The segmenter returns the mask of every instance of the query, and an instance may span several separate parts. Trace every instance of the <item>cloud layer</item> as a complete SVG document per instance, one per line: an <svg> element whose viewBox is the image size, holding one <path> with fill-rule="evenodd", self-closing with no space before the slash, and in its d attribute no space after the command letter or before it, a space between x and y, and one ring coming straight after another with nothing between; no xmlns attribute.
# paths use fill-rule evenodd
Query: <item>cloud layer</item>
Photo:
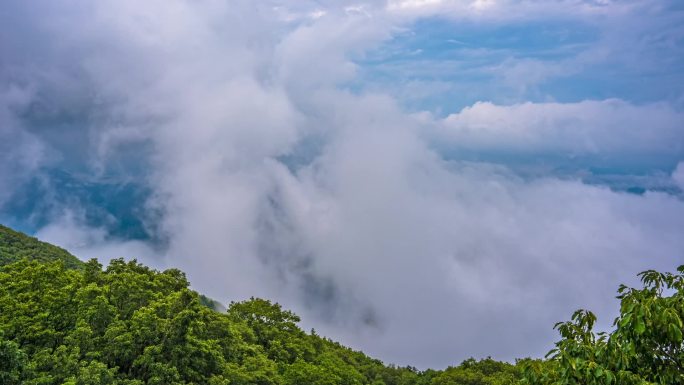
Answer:
<svg viewBox="0 0 684 385"><path fill-rule="evenodd" d="M684 159L684 118L674 102L665 101L642 104L620 99L555 102L476 103L444 118L435 113L407 111L393 89L354 86L364 75L362 59L441 6L504 23L511 7L532 7L537 2L474 1L464 9L455 2L296 2L205 1L97 2L52 1L37 5L10 1L3 14L0 77L5 85L0 95L0 205L17 200L28 179L41 186L41 210L51 214L36 234L72 249L83 257L135 256L159 268L175 266L187 271L195 288L225 302L259 295L274 299L302 314L306 326L393 363L443 367L473 355L505 359L546 353L555 337L550 326L583 305L598 312L606 328L615 309L614 290L619 282L630 282L636 272L647 268L672 269L684 259L684 207L680 160ZM667 188L635 194L585 182L580 174L554 174L559 157L563 166L577 158L590 165L598 159L629 174L634 168L634 159L658 159L650 163L666 176ZM148 238L134 239L115 234L111 228L126 226L116 208L99 224L88 220L93 206L104 205L86 193L63 199L64 184L56 184L50 170L65 170L74 182L113 189L132 184L146 193L127 198ZM573 17L624 15L627 6L585 1ZM547 171L529 176L503 160L512 158L549 164ZM537 9L540 15L558 15L571 1ZM27 223L38 213L23 214ZM18 218L6 209L2 216Z"/></svg>
<svg viewBox="0 0 684 385"><path fill-rule="evenodd" d="M646 156L668 156L677 158L684 153L684 114L667 104L633 105L620 100L605 100L574 103L527 103L503 106L485 102L477 103L445 118L443 122L443 138L451 141L456 145L472 149L532 153L552 152L569 156L595 155L618 158Z"/></svg>

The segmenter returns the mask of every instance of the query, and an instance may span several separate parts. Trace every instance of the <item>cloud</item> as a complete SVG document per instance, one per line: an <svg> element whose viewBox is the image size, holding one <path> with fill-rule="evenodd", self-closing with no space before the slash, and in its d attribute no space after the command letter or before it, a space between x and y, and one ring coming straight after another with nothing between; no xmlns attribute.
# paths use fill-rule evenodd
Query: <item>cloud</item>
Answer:
<svg viewBox="0 0 684 385"><path fill-rule="evenodd" d="M672 175L672 179L677 186L682 190L684 191L684 161L678 163L676 169L673 171Z"/></svg>
<svg viewBox="0 0 684 385"><path fill-rule="evenodd" d="M682 13L676 11L677 5L671 1L662 2L655 6L649 1L636 0L623 2L603 1L495 1L489 2L461 1L397 1L388 3L388 13L395 19L408 24L406 30L383 45L365 64L364 84L391 92L411 107L435 110L437 106L448 114L480 100L488 100L501 104L550 101L573 102L589 99L617 98L638 104L666 101L680 104L682 92L676 85L683 82L681 69L683 54L681 40ZM407 94L403 86L417 83L432 91L417 104L415 94ZM444 92L443 82L450 83L451 92ZM421 55L408 55L420 51Z"/></svg>
<svg viewBox="0 0 684 385"><path fill-rule="evenodd" d="M49 224L41 228L35 235L39 239L62 247L83 259L96 258L106 264L110 260L116 258L136 259L140 262L155 266L160 269L164 269L164 261L158 257L158 252L142 241L120 239L112 238L105 227L94 227L86 225L83 212L66 210L62 215L55 219Z"/></svg>
<svg viewBox="0 0 684 385"><path fill-rule="evenodd" d="M48 2L37 14L24 1L8 4L25 34L0 26L14 44L2 47L2 75L14 84L32 84L32 92L18 98L18 107L2 110L11 122L10 144L28 149L26 174L38 167L75 168L88 179L130 182L146 188L144 216L154 218L149 242L114 237L107 227L86 223L83 207L69 203L37 235L70 248L83 257L136 256L156 267L176 266L184 269L197 289L224 302L256 296L269 297L302 314L307 326L393 363L442 367L472 355L505 359L546 352L554 337L551 325L582 305L597 311L606 323L612 319L614 288L644 268L671 269L683 254L684 203L676 196L650 190L641 195L622 193L549 174L527 179L494 162L454 160L447 150L537 153L594 154L620 159L635 154L681 156L681 113L664 103L640 105L618 100L502 105L480 102L444 119L406 113L393 96L349 86L358 76L357 59L389 39L408 22L377 3L361 4L213 1L96 2ZM45 114L36 117L29 105L40 105ZM42 149L61 155L44 160ZM0 168L2 179L11 172ZM25 48L21 41L37 42Z"/></svg>
<svg viewBox="0 0 684 385"><path fill-rule="evenodd" d="M511 151L523 153L552 153L578 156L592 154L608 157L639 156L647 155L658 156L684 156L684 114L667 104L634 105L620 100L603 100L572 103L524 103L505 106L484 102L477 103L445 118L442 123L442 139L446 138L455 144L467 148L494 151Z"/></svg>
<svg viewBox="0 0 684 385"><path fill-rule="evenodd" d="M350 128L314 164L294 175L279 167L282 183L269 195L279 209L266 237L279 247L272 265L284 264L291 274L303 271L327 281L333 290L326 292L308 312L330 311L325 305L340 304L331 311L338 322L320 329L331 330L364 349L395 362L443 366L468 354L506 358L545 353L553 334L549 326L572 312L576 308L585 306L598 312L607 327L613 315L615 285L650 265L666 269L676 264L684 245L677 233L683 225L684 204L675 197L655 192L640 196L613 192L607 188L549 178L527 181L500 167L477 164L445 162L423 144L411 128L372 115L370 100L353 109L369 119L360 131ZM370 313L373 327L349 335L349 319L365 319ZM382 116L394 116L387 111Z"/></svg>
<svg viewBox="0 0 684 385"><path fill-rule="evenodd" d="M0 208L10 197L15 187L27 181L30 174L40 167L46 157L44 145L40 139L30 133L26 132L20 121L15 117L14 110L23 108L30 99L30 90L14 86L10 86L4 89L0 89Z"/></svg>
<svg viewBox="0 0 684 385"><path fill-rule="evenodd" d="M569 0L560 0L542 2L531 0L418 0L390 0L386 6L389 11L397 14L414 17L418 16L423 17L438 16L464 20L472 19L483 21L521 20L538 19L544 17L556 17L561 16L566 17L604 15L622 12L642 2L638 1L621 2L584 0L579 1Z"/></svg>

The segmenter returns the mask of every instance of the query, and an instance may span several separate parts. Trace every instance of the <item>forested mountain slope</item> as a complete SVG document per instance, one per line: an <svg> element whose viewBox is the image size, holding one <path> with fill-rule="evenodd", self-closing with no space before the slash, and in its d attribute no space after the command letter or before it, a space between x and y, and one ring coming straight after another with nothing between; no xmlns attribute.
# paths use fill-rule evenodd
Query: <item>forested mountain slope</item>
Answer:
<svg viewBox="0 0 684 385"><path fill-rule="evenodd" d="M557 324L561 337L549 360L520 360L515 365L488 359L478 361L470 359L448 369L419 371L414 368L388 365L297 326L300 317L267 300L254 298L231 304L224 313L206 307L209 300L190 289L184 273L174 268L160 272L133 261L114 260L105 268L95 260L82 263L63 250L3 227L0 242L3 264L0 268L0 385L28 384L33 385L157 384L360 385L408 385L605 384L684 384L684 341L682 337L684 313L684 266L674 273L642 272L643 289L620 288L621 314L612 333L597 336L592 330L595 318L589 311L578 311L570 322Z"/></svg>
<svg viewBox="0 0 684 385"><path fill-rule="evenodd" d="M0 271L0 384L160 384L293 384L349 384L451 384L460 377L481 380L483 384L509 384L516 378L517 370L513 365L489 360L467 360L462 367L441 371L420 372L415 369L390 366L311 332L305 332L298 327L298 316L267 300L253 298L244 302L232 303L224 314L207 308L207 299L190 289L184 273L176 269L159 272L133 261L113 260L105 269L95 260L82 263L63 250L3 227L3 265Z"/></svg>

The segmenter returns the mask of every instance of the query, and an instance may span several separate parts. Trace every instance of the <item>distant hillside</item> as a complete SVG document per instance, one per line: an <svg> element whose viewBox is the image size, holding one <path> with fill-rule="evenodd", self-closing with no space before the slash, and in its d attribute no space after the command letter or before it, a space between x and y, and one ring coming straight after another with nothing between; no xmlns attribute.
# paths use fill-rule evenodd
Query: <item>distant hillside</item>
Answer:
<svg viewBox="0 0 684 385"><path fill-rule="evenodd" d="M40 262L47 262L62 261L67 268L76 269L82 269L84 265L82 261L65 250L61 248L39 240L35 238L13 230L0 224L0 267L16 261L26 258Z"/></svg>

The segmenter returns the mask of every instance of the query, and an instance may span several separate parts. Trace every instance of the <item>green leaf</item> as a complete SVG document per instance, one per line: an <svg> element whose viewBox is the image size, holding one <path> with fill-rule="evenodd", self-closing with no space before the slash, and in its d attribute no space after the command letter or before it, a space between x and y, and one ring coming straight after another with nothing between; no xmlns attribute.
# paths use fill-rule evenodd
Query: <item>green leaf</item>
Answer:
<svg viewBox="0 0 684 385"><path fill-rule="evenodd" d="M635 329L636 334L643 334L645 331L646 329L645 324L641 319L639 320L638 320L636 324Z"/></svg>

